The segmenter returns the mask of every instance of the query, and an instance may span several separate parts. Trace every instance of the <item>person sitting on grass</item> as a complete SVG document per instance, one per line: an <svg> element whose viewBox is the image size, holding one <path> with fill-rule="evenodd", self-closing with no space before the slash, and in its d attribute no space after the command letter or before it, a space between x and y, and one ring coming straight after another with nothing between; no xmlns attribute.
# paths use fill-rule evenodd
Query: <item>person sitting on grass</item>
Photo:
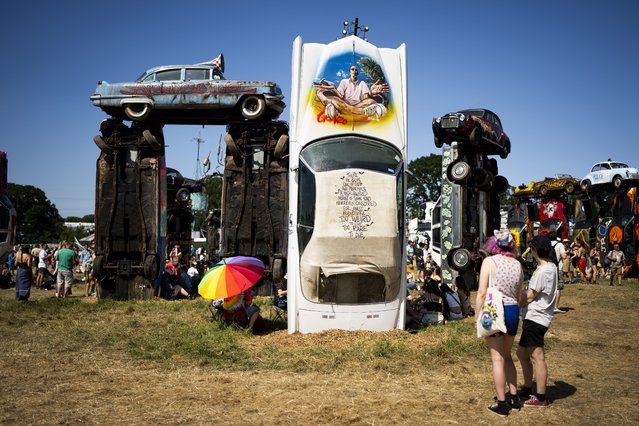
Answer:
<svg viewBox="0 0 639 426"><path fill-rule="evenodd" d="M240 327L257 332L262 330L264 321L259 314L260 310L259 306L253 304L253 294L250 288L238 295L229 297L224 299L222 306L224 318L236 322ZM260 325L255 327L259 320Z"/></svg>

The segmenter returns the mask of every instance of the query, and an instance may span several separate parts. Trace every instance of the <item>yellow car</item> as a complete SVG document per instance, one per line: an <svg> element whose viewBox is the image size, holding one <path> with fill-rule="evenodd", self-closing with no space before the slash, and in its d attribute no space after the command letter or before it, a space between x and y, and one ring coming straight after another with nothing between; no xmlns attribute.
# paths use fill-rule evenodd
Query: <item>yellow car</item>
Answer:
<svg viewBox="0 0 639 426"><path fill-rule="evenodd" d="M528 195L537 196L535 195L545 196L552 192L566 192L567 194L571 194L575 192L575 190L579 188L579 180L567 174L557 174L552 177L546 177L543 181L531 182L527 186L521 185L514 189L514 196L521 196Z"/></svg>

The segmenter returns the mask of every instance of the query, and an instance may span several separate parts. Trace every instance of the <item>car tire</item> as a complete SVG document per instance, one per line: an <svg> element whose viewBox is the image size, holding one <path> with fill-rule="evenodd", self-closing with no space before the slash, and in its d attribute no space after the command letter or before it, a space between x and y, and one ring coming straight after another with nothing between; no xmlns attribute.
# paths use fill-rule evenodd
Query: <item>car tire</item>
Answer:
<svg viewBox="0 0 639 426"><path fill-rule="evenodd" d="M539 191L540 195L545 196L548 194L548 187L546 185L542 185L539 189Z"/></svg>
<svg viewBox="0 0 639 426"><path fill-rule="evenodd" d="M189 190L185 188L182 188L177 191L176 195L176 199L179 203L186 204L187 204L190 199L191 199L191 195Z"/></svg>
<svg viewBox="0 0 639 426"><path fill-rule="evenodd" d="M472 131L469 137L470 146L474 148L476 148L480 143L482 139L482 131L481 127L475 127Z"/></svg>
<svg viewBox="0 0 639 426"><path fill-rule="evenodd" d="M152 133L150 130L147 129L142 132L143 136L144 139L149 146L156 151L160 151L162 147L162 146L158 140Z"/></svg>
<svg viewBox="0 0 639 426"><path fill-rule="evenodd" d="M96 280L99 281L104 277L104 264L105 262L104 255L98 255L94 257L93 268L93 273Z"/></svg>
<svg viewBox="0 0 639 426"><path fill-rule="evenodd" d="M587 179L581 182L581 187L583 191L587 191L591 188L591 184L590 180Z"/></svg>
<svg viewBox="0 0 639 426"><path fill-rule="evenodd" d="M146 103L130 103L125 105L125 112L128 118L129 118L133 121L142 121L146 119L150 115L151 109L150 105Z"/></svg>
<svg viewBox="0 0 639 426"><path fill-rule="evenodd" d="M508 150L505 148L503 148L499 155L501 159L506 159L508 156Z"/></svg>
<svg viewBox="0 0 639 426"><path fill-rule="evenodd" d="M450 266L454 269L458 271L465 271L470 268L472 264L472 260L470 252L464 248L456 248L449 252L447 256L447 261Z"/></svg>
<svg viewBox="0 0 639 426"><path fill-rule="evenodd" d="M257 119L263 115L266 109L266 105L265 101L262 97L256 96L247 96L241 101L241 105L240 107L242 116L249 120L253 120Z"/></svg>
<svg viewBox="0 0 639 426"><path fill-rule="evenodd" d="M274 150L274 157L277 161L278 160L282 159L288 150L288 143L289 139L288 135L281 135L279 138Z"/></svg>
<svg viewBox="0 0 639 426"><path fill-rule="evenodd" d="M503 176L499 175L497 175L494 182L493 189L499 194L506 192L509 188L509 183L507 178Z"/></svg>
<svg viewBox="0 0 639 426"><path fill-rule="evenodd" d="M451 163L448 167L447 172L447 176L450 181L458 184L465 182L469 178L471 174L471 170L470 166L466 161L458 160Z"/></svg>
<svg viewBox="0 0 639 426"><path fill-rule="evenodd" d="M147 255L144 261L144 275L148 280L153 281L158 277L159 271L158 264L158 260L156 255Z"/></svg>
<svg viewBox="0 0 639 426"><path fill-rule="evenodd" d="M437 148L442 148L443 144L443 142L438 138L440 137L435 136L434 139L434 144L436 147Z"/></svg>
<svg viewBox="0 0 639 426"><path fill-rule="evenodd" d="M273 262L273 272L272 270L273 281L276 283L281 283L284 277L283 259L274 259Z"/></svg>
<svg viewBox="0 0 639 426"><path fill-rule="evenodd" d="M95 144L101 151L109 153L112 151L110 146L105 142L102 136L98 135L95 135L93 139Z"/></svg>
<svg viewBox="0 0 639 426"><path fill-rule="evenodd" d="M224 140L227 146L229 153L234 157L239 157L241 156L241 152L239 148L233 138L228 132L224 137Z"/></svg>
<svg viewBox="0 0 639 426"><path fill-rule="evenodd" d="M566 192L566 193L570 194L574 192L575 188L575 186L573 182L568 182L565 186L564 188Z"/></svg>
<svg viewBox="0 0 639 426"><path fill-rule="evenodd" d="M622 177L618 175L615 175L612 180L612 184L615 189L618 189L622 187L623 181Z"/></svg>

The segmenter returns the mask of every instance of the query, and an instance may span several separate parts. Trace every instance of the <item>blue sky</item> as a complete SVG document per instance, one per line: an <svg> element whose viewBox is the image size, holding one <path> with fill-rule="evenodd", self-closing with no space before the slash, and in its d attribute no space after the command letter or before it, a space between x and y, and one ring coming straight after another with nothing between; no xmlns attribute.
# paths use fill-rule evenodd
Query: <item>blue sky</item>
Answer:
<svg viewBox="0 0 639 426"><path fill-rule="evenodd" d="M105 114L88 101L98 80L131 81L147 69L159 65L203 62L224 52L228 79L273 81L281 85L290 106L292 43L299 34L304 42L329 43L341 35L342 21L359 18L360 24L370 27L368 41L382 48L407 44L409 160L439 152L433 145L431 117L470 107L487 107L498 114L512 142L512 154L505 160L498 160L500 171L513 186L557 173L568 173L581 179L594 163L611 157L639 168L639 145L636 114L639 97L639 2L629 0L593 1L562 0L512 1L377 1L330 3L291 1L212 2L208 1L157 2L112 1L106 2L61 0L56 2L38 1L5 3L0 18L0 43L5 60L0 70L0 92L4 94L0 107L0 150L8 152L10 182L41 188L63 217L90 214L94 211L95 166L99 151L92 140ZM192 178L196 171L197 136L207 141L200 146L202 160L209 151L214 158L224 126L166 126L167 164ZM289 121L288 107L280 118Z"/></svg>

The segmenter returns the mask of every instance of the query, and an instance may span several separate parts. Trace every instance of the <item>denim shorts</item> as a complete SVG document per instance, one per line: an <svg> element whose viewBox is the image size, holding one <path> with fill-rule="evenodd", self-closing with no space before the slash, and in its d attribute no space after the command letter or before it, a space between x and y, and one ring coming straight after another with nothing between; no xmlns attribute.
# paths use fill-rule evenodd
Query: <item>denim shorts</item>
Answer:
<svg viewBox="0 0 639 426"><path fill-rule="evenodd" d="M505 321L506 326L508 335L515 336L517 333L519 321L519 309L518 305L515 304L511 305L504 305Z"/></svg>
<svg viewBox="0 0 639 426"><path fill-rule="evenodd" d="M513 336L517 334L519 319L519 309L518 305L515 304L511 305L504 305L504 309L505 323L508 335ZM498 333L491 335L495 337L499 337L505 334L499 331Z"/></svg>
<svg viewBox="0 0 639 426"><path fill-rule="evenodd" d="M260 311L260 310L259 306L255 305L251 305L251 306L245 308L246 313L249 318L255 313Z"/></svg>

